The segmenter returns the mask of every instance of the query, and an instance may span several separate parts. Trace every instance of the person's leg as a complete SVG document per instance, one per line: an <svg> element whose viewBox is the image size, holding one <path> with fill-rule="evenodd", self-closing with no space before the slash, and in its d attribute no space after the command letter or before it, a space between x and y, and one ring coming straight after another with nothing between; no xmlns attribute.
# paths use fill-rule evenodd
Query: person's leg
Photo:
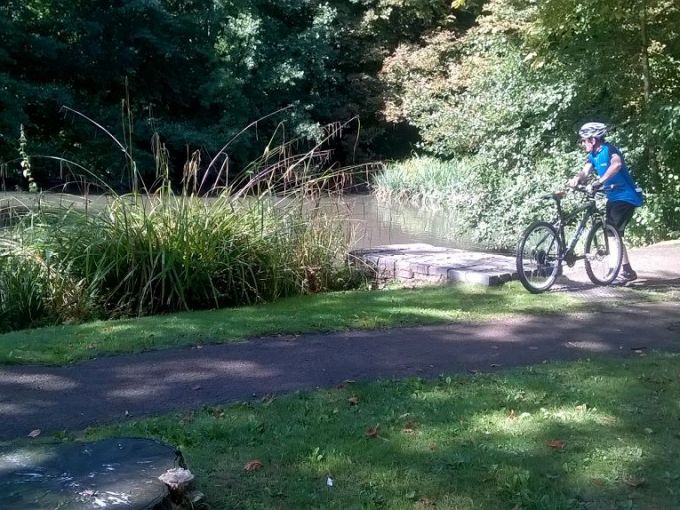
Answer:
<svg viewBox="0 0 680 510"><path fill-rule="evenodd" d="M622 239L622 265L625 266L630 266L627 250L625 245Z"/></svg>
<svg viewBox="0 0 680 510"><path fill-rule="evenodd" d="M635 208L633 205L626 202L617 201L607 202L606 212L607 214L607 222L616 228L622 240L622 270L619 276L626 281L631 281L637 279L637 273L632 269L625 244L623 241L626 226L632 218Z"/></svg>

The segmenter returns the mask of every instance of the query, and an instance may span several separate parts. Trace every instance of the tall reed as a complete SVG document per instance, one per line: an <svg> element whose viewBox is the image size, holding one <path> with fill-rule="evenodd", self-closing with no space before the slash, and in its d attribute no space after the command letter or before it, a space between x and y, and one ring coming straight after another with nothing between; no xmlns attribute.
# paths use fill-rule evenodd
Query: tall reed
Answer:
<svg viewBox="0 0 680 510"><path fill-rule="evenodd" d="M343 172L324 170L316 150L296 156L287 144L269 150L240 182L213 189L210 197L197 196L196 156L185 165L185 185L180 193L174 194L168 182L167 160L161 143L154 139L159 183L152 192L117 195L112 192L96 206L43 201L0 233L0 329L8 330L40 324L167 312L248 304L295 294L348 288L362 283L362 272L347 262L351 234L333 218L313 205L338 181Z"/></svg>

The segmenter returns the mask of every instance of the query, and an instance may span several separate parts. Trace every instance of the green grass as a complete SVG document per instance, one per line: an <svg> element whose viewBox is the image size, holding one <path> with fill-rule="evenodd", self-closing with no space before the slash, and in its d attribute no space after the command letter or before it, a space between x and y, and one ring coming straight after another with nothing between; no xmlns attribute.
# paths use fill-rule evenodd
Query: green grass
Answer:
<svg viewBox="0 0 680 510"><path fill-rule="evenodd" d="M537 297L528 293L516 282L497 288L465 286L453 287L430 287L373 291L350 291L286 298L270 304L218 310L181 313L124 320L100 322L17 331L0 335L0 364L63 364L108 355L179 346L240 341L249 337L268 335L381 328L444 323L465 320L483 320L513 314L550 313L580 310L584 305L579 301L562 294L548 294Z"/></svg>
<svg viewBox="0 0 680 510"><path fill-rule="evenodd" d="M680 508L680 355L654 355L646 358L551 364L487 375L441 377L433 382L417 379L346 384L330 390L290 395L131 422L86 431L78 438L89 439L123 435L158 438L180 447L212 509L316 508L341 509L370 508L408 509L431 508L492 510L503 509L665 509ZM263 469L249 473L243 467L254 458L262 461ZM333 488L327 486L328 476L334 480ZM377 427L377 436L367 432Z"/></svg>

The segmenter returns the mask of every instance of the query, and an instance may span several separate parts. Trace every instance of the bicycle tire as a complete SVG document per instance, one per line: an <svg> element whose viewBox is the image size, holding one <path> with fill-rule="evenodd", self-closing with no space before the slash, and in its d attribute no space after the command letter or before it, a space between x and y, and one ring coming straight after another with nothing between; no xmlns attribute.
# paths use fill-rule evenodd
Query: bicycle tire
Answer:
<svg viewBox="0 0 680 510"><path fill-rule="evenodd" d="M617 276L621 267L623 252L623 246L621 238L617 230L611 225L598 222L593 225L587 236L585 246L585 267L588 277L595 285L604 286L611 284Z"/></svg>
<svg viewBox="0 0 680 510"><path fill-rule="evenodd" d="M530 292L536 294L547 291L554 283L559 273L561 267L560 254L563 250L560 238L555 228L547 222L535 222L526 229L522 235L518 244L516 254L516 266L518 278L524 287Z"/></svg>

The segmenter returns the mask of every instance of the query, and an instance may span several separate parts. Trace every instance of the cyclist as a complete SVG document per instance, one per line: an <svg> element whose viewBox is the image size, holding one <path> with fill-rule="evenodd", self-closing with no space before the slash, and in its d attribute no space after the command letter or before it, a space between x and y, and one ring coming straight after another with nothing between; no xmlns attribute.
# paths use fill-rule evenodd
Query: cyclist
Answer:
<svg viewBox="0 0 680 510"><path fill-rule="evenodd" d="M586 181L591 172L595 170L598 179L590 185L593 192L607 184L605 191L607 197L606 212L607 222L616 228L623 240L625 228L633 216L636 207L642 206L643 200L642 190L636 185L631 176L621 151L616 147L606 142L607 128L605 124L597 122L588 122L581 127L579 131L580 142L588 153L586 162L583 167L573 178L568 181L568 186L573 187ZM632 269L625 246L623 245L622 271L619 278L625 282L634 281L637 277L636 272Z"/></svg>

